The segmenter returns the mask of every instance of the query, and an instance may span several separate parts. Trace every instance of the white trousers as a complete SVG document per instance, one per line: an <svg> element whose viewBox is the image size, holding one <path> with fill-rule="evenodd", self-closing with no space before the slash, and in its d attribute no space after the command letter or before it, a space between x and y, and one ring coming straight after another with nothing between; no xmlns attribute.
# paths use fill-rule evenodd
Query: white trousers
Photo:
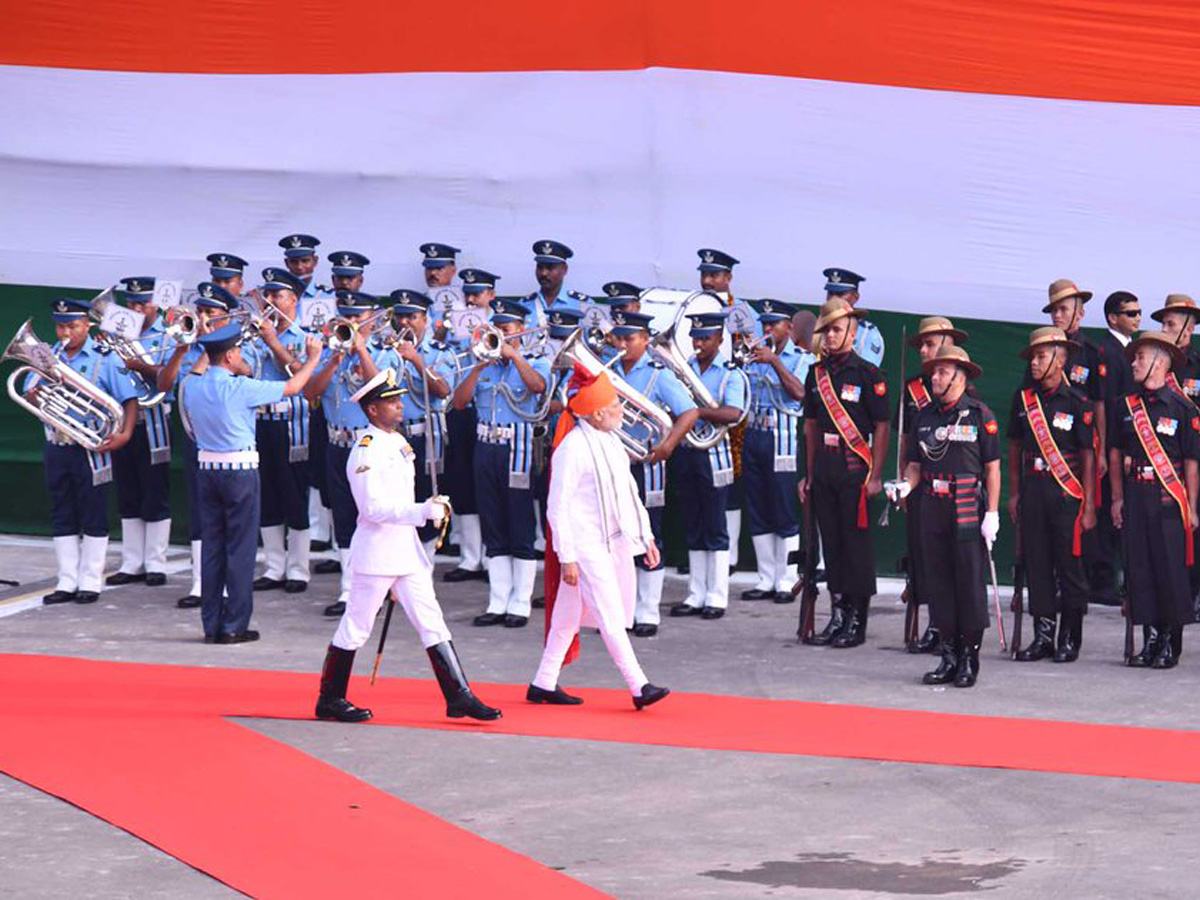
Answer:
<svg viewBox="0 0 1200 900"><path fill-rule="evenodd" d="M625 629L630 621L629 611L636 588L633 556L623 554L603 560L579 560L579 585L574 588L560 583L552 614L551 624L542 656L533 684L546 690L555 690L565 655L583 623L597 627L608 651L632 694L639 697L647 679L638 661Z"/></svg>
<svg viewBox="0 0 1200 900"><path fill-rule="evenodd" d="M430 571L423 570L402 576L352 574L349 599L332 641L333 645L346 650L359 650L369 639L376 617L390 590L394 593L426 648L451 640L451 634L445 623L442 611L437 600Z"/></svg>

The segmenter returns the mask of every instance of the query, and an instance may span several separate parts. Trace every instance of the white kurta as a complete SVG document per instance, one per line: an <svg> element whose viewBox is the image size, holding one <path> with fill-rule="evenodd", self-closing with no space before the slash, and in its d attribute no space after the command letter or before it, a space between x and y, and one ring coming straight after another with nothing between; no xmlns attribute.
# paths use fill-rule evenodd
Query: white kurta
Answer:
<svg viewBox="0 0 1200 900"><path fill-rule="evenodd" d="M427 520L425 503L415 501L415 453L400 433L389 433L371 425L360 435L347 461L347 478L359 512L350 550L351 577L348 604L332 642L341 649L356 650L369 638L377 613L391 590L418 632L425 648L451 639L432 584L432 565L415 530Z"/></svg>
<svg viewBox="0 0 1200 900"><path fill-rule="evenodd" d="M632 624L637 591L633 557L644 553L653 537L648 515L637 493L624 448L616 434L600 432L581 420L553 453L547 510L554 548L561 564L574 563L579 567L579 585L572 586L560 581L545 649L534 684L548 690L555 689L564 656L581 625L598 628L609 652L635 696L646 682L625 630Z"/></svg>

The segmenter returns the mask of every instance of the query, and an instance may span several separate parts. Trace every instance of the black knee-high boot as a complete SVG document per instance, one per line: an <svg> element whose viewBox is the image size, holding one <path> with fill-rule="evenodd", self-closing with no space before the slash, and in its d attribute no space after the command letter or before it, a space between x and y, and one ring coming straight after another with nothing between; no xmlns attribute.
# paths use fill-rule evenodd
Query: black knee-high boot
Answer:
<svg viewBox="0 0 1200 900"><path fill-rule="evenodd" d="M427 648L427 652L440 687L447 703L446 715L455 718L468 717L480 720L494 720L500 718L502 714L500 710L486 706L473 694L451 641L446 641Z"/></svg>
<svg viewBox="0 0 1200 900"><path fill-rule="evenodd" d="M315 712L316 717L322 719L332 719L344 722L360 722L372 718L372 713L369 709L359 708L350 703L345 697L356 651L342 649L331 644L328 649L322 671L319 696Z"/></svg>

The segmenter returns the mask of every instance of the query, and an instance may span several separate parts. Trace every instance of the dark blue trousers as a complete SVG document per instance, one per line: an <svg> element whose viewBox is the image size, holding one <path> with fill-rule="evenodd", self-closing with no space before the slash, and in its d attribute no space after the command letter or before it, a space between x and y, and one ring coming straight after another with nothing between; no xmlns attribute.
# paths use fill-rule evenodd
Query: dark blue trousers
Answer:
<svg viewBox="0 0 1200 900"><path fill-rule="evenodd" d="M253 609L252 584L254 577L260 506L260 479L258 470L220 470L200 469L197 476L201 524L202 555L201 578L201 615L205 635L234 634L247 630Z"/></svg>
<svg viewBox="0 0 1200 900"><path fill-rule="evenodd" d="M197 449L194 441L185 434L182 440L181 449L183 461L185 484L189 501L189 541L201 540L201 530L197 480L198 463L197 458Z"/></svg>
<svg viewBox="0 0 1200 900"><path fill-rule="evenodd" d="M310 408L309 449L309 460L312 484L319 492L322 506L332 508L327 479L329 470L326 461L327 452L329 448L327 422L322 408L318 405Z"/></svg>
<svg viewBox="0 0 1200 900"><path fill-rule="evenodd" d="M708 450L699 450L681 445L671 457L677 461L673 474L681 501L681 508L685 521L685 538L688 551L720 551L729 549L729 537L725 514L730 486L713 487L711 463Z"/></svg>
<svg viewBox="0 0 1200 900"><path fill-rule="evenodd" d="M113 453L113 471L119 516L123 519L140 519L150 522L161 521L170 517L169 490L169 463L151 464L147 427L144 422L139 422L135 427L130 441L121 449Z"/></svg>
<svg viewBox="0 0 1200 900"><path fill-rule="evenodd" d="M261 500L261 527L285 525L292 530L309 529L308 504L310 478L308 461L289 463L289 443L290 423L285 420L259 419L256 424L256 444L260 458Z"/></svg>
<svg viewBox="0 0 1200 900"><path fill-rule="evenodd" d="M96 537L107 537L109 533L107 510L108 492L107 485L93 486L92 475L86 451L75 445L60 446L46 442L44 456L45 480L50 499L52 535L57 536L71 536L81 534Z"/></svg>
<svg viewBox="0 0 1200 900"><path fill-rule="evenodd" d="M660 565L652 568L646 565L644 555L636 557L637 567L647 571L653 571L663 568L663 564L661 560L663 516L663 507L647 508L647 510L655 542L660 552ZM637 486L639 496L645 504L645 487L644 466L640 463L633 463L630 468Z"/></svg>
<svg viewBox="0 0 1200 900"><path fill-rule="evenodd" d="M346 464L352 449L338 446L334 444L327 444L325 451L325 481L336 542L339 547L348 549L356 527L357 519L357 507L350 488L346 471Z"/></svg>
<svg viewBox="0 0 1200 900"><path fill-rule="evenodd" d="M477 438L476 432L477 420L475 408L471 406L463 410L446 409L446 441L444 471L445 484L455 512L459 514L471 515L479 512L475 486L474 461Z"/></svg>
<svg viewBox="0 0 1200 900"><path fill-rule="evenodd" d="M536 517L533 491L529 489L513 489L508 486L510 447L506 444L493 444L478 442L474 452L474 469L475 491L480 519L482 539L489 557L504 556L530 560L535 559Z"/></svg>
<svg viewBox="0 0 1200 900"><path fill-rule="evenodd" d="M774 534L780 537L791 537L799 534L796 486L798 479L796 472L774 472L774 455L775 437L772 431L747 428L742 451L742 478L744 494L744 513L750 535Z"/></svg>

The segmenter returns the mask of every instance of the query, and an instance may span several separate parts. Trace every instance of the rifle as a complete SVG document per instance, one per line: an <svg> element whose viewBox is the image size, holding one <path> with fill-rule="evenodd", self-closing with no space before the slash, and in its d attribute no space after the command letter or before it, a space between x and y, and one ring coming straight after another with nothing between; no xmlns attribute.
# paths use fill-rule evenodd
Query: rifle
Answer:
<svg viewBox="0 0 1200 900"><path fill-rule="evenodd" d="M985 551L988 561L995 608L999 633L1000 648L1002 652L1008 652L1003 615L1000 601L998 583L995 565L991 550L985 543Z"/></svg>
<svg viewBox="0 0 1200 900"><path fill-rule="evenodd" d="M895 480L899 481L902 477L903 462L902 457L902 447L904 431L905 388L906 384L905 377L906 350L907 344L907 327L905 323L902 327L902 338L900 348L900 382L896 448L896 471ZM889 524L890 503L885 503L877 524L886 528Z"/></svg>
<svg viewBox="0 0 1200 900"><path fill-rule="evenodd" d="M914 592L913 587L915 580L912 570L913 562L911 556L907 555L898 560L898 568L904 572L906 577L906 585L901 597L906 606L904 626L904 640L905 648L911 652L920 639L919 608Z"/></svg>
<svg viewBox="0 0 1200 900"><path fill-rule="evenodd" d="M1021 648L1022 640L1022 629L1024 610L1025 569L1023 559L1023 551L1019 524L1016 533L1015 557L1013 568L1013 593L1010 605L1010 609L1014 614L1013 632L1011 646L1011 655L1014 659Z"/></svg>
<svg viewBox="0 0 1200 900"><path fill-rule="evenodd" d="M797 555L803 554L802 561L803 567L799 578L791 590L792 596L800 595L799 617L797 635L801 643L810 644L815 633L815 605L819 592L816 582L816 573L819 556L817 545L817 533L810 495L809 502L802 504L802 519L805 535L805 545L802 551L795 551Z"/></svg>

